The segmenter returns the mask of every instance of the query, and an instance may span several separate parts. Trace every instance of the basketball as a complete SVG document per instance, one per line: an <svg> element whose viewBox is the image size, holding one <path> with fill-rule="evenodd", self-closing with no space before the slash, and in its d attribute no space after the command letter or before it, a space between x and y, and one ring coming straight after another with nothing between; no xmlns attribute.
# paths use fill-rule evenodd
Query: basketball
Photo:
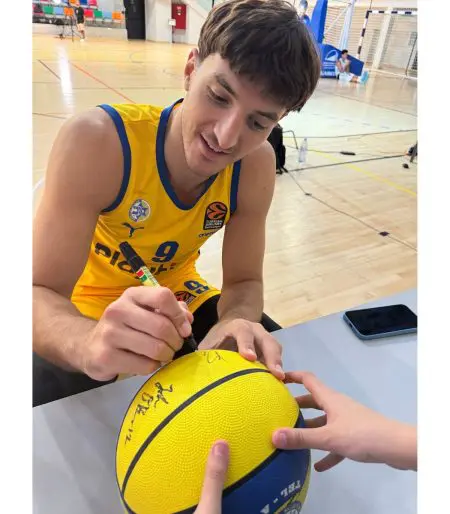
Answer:
<svg viewBox="0 0 450 514"><path fill-rule="evenodd" d="M235 352L221 350L197 351L178 359L158 370L137 392L124 417L118 438L116 452L116 476L121 498L126 512L138 514L188 514L194 512L200 497L207 457L214 442L219 439L227 439L230 449L230 462L223 494L223 514L298 514L305 500L309 483L311 458L309 450L284 451L274 448L271 439L273 431L279 427L304 427L303 418L295 400L285 385L274 377L262 363L247 361Z"/></svg>

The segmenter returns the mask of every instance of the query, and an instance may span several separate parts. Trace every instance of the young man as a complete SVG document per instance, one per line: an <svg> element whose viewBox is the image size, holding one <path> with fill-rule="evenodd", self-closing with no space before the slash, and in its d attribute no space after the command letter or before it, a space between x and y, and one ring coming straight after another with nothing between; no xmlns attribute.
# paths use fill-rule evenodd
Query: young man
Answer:
<svg viewBox="0 0 450 514"><path fill-rule="evenodd" d="M268 332L280 327L263 314L263 261L265 242L265 221L274 190L275 158L267 138L274 126L289 111L301 109L314 90L320 75L320 60L312 38L291 4L282 0L231 0L211 10L201 30L198 49L191 50L184 71L185 98L164 109L148 105L100 106L70 120L57 137L49 159L45 190L34 224L34 405L46 402L115 380L119 374L149 374L174 357L191 328L202 349L224 347L236 349L248 360L262 359L275 376L283 378L280 346ZM221 227L226 227L223 246L223 283L221 292L201 278L194 267L203 243ZM142 287L119 251L121 241L129 241L154 274L162 288Z"/></svg>
<svg viewBox="0 0 450 514"><path fill-rule="evenodd" d="M344 49L341 53L341 57L336 61L336 72L338 80L340 80L347 83L350 82L365 84L367 82L369 75L368 71L364 71L360 78L349 72L350 66L350 61L348 53L348 50Z"/></svg>
<svg viewBox="0 0 450 514"><path fill-rule="evenodd" d="M76 18L77 25L77 29L79 32L81 36L81 41L85 41L85 23L84 25L85 20L84 11L83 7L79 4L78 3L74 11Z"/></svg>

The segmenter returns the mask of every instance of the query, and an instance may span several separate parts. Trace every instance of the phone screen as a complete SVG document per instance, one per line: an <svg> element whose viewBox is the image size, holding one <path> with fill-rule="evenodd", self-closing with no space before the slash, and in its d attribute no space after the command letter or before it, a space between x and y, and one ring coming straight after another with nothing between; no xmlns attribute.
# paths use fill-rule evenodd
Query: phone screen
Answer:
<svg viewBox="0 0 450 514"><path fill-rule="evenodd" d="M347 311L346 315L355 328L364 336L372 336L386 333L413 329L417 329L417 316L406 305L394 305L351 311Z"/></svg>

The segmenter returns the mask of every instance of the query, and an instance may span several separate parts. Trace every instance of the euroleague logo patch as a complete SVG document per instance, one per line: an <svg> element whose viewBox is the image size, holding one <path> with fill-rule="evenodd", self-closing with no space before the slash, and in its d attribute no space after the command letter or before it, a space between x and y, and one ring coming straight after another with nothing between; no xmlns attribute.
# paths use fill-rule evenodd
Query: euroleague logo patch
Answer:
<svg viewBox="0 0 450 514"><path fill-rule="evenodd" d="M179 291L175 293L176 300L186 303L186 305L189 305L195 299L195 295L192 294L186 291Z"/></svg>
<svg viewBox="0 0 450 514"><path fill-rule="evenodd" d="M203 230L217 230L223 227L226 217L228 210L227 206L222 202L211 202L206 209Z"/></svg>
<svg viewBox="0 0 450 514"><path fill-rule="evenodd" d="M129 216L132 221L136 222L145 221L149 217L150 213L150 207L147 201L142 199L138 199L134 201L129 210Z"/></svg>

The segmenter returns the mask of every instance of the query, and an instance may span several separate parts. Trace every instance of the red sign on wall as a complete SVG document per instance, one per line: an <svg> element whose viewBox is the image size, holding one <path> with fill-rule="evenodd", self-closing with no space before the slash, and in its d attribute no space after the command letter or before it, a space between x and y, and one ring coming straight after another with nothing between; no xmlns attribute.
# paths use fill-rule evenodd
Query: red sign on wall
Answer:
<svg viewBox="0 0 450 514"><path fill-rule="evenodd" d="M172 17L176 22L175 28L178 29L186 29L186 5L184 4L172 4Z"/></svg>

